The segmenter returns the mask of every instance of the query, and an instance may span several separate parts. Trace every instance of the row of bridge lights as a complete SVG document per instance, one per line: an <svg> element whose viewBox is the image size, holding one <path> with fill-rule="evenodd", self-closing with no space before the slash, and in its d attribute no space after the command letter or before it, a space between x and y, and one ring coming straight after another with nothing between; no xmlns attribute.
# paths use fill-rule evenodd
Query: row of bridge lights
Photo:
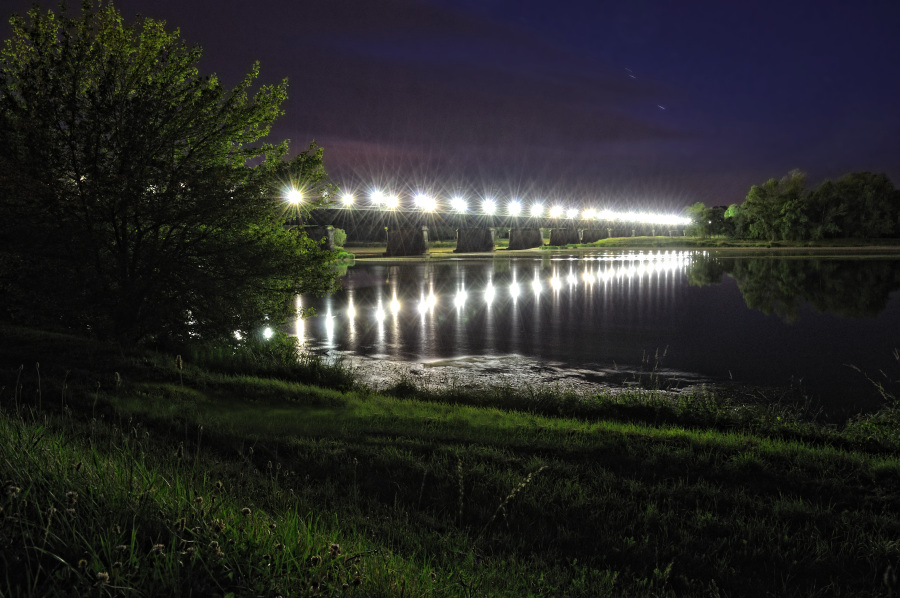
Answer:
<svg viewBox="0 0 900 598"><path fill-rule="evenodd" d="M651 214L632 212L625 213L587 208L580 212L581 218L585 220L597 219L610 221L617 220L678 225L690 223L690 219L677 216ZM377 189L370 192L369 198L373 206L394 210L400 207L399 195L386 193ZM435 212L438 208L438 201L433 197L424 193L418 193L412 197L415 207L425 212ZM575 219L579 217L579 210L574 208L567 209L559 205L553 205L547 212L548 217L554 219L562 218ZM464 197L456 196L450 199L450 210L461 214L469 211L469 203ZM506 205L506 215L517 217L524 214L525 206L517 199L512 199ZM498 203L491 198L485 198L481 204L481 213L491 216L498 213ZM538 201L530 205L528 213L533 218L544 217L544 205ZM287 200L291 203L297 205L303 201L303 195L299 190L291 189L287 194ZM346 209L356 204L356 197L351 193L344 193L339 200Z"/></svg>

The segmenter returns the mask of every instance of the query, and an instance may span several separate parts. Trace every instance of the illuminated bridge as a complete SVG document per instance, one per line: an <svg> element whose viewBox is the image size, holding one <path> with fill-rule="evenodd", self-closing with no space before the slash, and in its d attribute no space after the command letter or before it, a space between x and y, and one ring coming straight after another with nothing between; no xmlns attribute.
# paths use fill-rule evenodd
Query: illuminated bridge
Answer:
<svg viewBox="0 0 900 598"><path fill-rule="evenodd" d="M294 225L304 224L313 238L326 238L329 246L333 246L333 227L345 229L351 241L358 237L387 241L387 256L421 255L427 252L430 231L455 231L456 252L488 252L494 250L498 236L509 237L509 249L527 249L541 246L544 242L542 229L549 230L549 244L557 246L598 241L605 238L633 236L681 236L691 220L680 216L639 212L620 212L583 206L579 208L554 203L547 207L541 201L527 204L515 198L502 203L487 197L472 207L463 197L454 197L443 203L432 196L420 192L403 200L397 195L372 191L366 200L359 201L354 195L347 194L312 211L307 223L301 223L299 217L290 222ZM286 193L286 200L298 210L305 199L300 191L292 190Z"/></svg>

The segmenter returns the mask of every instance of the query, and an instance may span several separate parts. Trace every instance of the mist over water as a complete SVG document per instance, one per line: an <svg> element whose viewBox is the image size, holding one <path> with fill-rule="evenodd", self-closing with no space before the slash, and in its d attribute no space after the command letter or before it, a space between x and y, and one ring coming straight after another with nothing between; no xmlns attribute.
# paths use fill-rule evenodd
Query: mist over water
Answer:
<svg viewBox="0 0 900 598"><path fill-rule="evenodd" d="M309 349L342 358L373 385L385 388L404 375L430 385L557 385L582 391L648 385L677 390L700 384L779 388L793 396L807 395L831 413L873 409L880 401L871 382L848 365L856 365L874 377L882 372L900 379L900 367L893 355L900 323L900 260L768 257L723 257L700 252L663 252L603 252L575 255L542 253L526 257L443 258L414 261L357 263L343 279L343 290L329 298L301 298L302 305L314 307L318 315L298 324L295 332Z"/></svg>

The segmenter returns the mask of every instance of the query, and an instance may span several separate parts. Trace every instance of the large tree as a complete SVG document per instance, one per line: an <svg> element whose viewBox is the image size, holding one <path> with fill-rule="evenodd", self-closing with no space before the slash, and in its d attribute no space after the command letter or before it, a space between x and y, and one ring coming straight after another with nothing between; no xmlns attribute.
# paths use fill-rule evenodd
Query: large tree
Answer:
<svg viewBox="0 0 900 598"><path fill-rule="evenodd" d="M287 84L257 85L258 65L233 89L226 89L215 76L201 76L197 67L202 50L188 46L162 22L143 17L130 26L112 5L83 1L79 14L34 10L11 19L12 33L0 55L0 285L8 317L34 318L117 337L125 343L164 338L214 337L252 329L263 321L281 322L293 308L292 295L303 292L327 292L335 286L331 253L302 234L285 230L281 183L305 184L307 197L321 197L326 189L321 150L313 146L292 161L286 161L287 144L261 144L286 97Z"/></svg>

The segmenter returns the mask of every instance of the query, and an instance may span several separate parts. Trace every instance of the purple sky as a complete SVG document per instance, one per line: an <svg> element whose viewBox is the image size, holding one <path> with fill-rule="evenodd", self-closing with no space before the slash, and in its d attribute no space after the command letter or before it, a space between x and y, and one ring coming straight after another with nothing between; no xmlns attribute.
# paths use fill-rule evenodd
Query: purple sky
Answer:
<svg viewBox="0 0 900 598"><path fill-rule="evenodd" d="M588 200L602 207L675 209L698 200L714 205L741 202L750 186L799 167L814 183L860 169L885 173L900 186L900 1L686 1L374 0L119 0L116 4L129 21L139 12L180 28L185 41L204 47L203 68L233 85L255 60L262 62L262 82L291 81L286 113L273 128L273 139L290 138L296 151L314 139L325 147L327 168L337 183L358 192L374 182L404 193L413 189L547 200ZM5 13L28 10L30 0L4 0Z"/></svg>

